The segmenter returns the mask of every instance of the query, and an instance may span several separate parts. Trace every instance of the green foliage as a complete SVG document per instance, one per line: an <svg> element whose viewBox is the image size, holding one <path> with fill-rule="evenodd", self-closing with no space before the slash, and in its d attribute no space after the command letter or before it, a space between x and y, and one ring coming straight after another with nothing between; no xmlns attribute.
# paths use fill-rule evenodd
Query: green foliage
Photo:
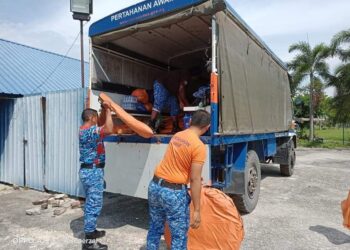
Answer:
<svg viewBox="0 0 350 250"><path fill-rule="evenodd" d="M322 43L317 45L313 49L308 43L304 42L300 42L291 45L289 49L289 53L298 52L289 64L288 62L288 67L291 72L293 79L294 89L298 87L308 76L312 84L314 80L320 81L325 78L329 75L329 67L326 60L329 55L331 51L329 47Z"/></svg>
<svg viewBox="0 0 350 250"><path fill-rule="evenodd" d="M329 141L341 141L342 143L343 137L343 129L340 125L339 127L325 128L321 129L317 129L315 132L318 137L324 138L324 140ZM349 127L344 129L345 141L350 142L350 129Z"/></svg>
<svg viewBox="0 0 350 250"><path fill-rule="evenodd" d="M295 97L293 102L294 106L294 116L299 118L308 117L309 115L309 99L310 101L309 95L305 94L300 94Z"/></svg>
<svg viewBox="0 0 350 250"><path fill-rule="evenodd" d="M315 117L329 119L333 122L334 118L333 99L330 97L324 94L323 84L317 81L314 85L314 89L313 93L314 97L314 113ZM310 95L308 94L306 89L300 88L297 91L293 100L294 116L297 118L302 118L309 117L309 113ZM300 124L302 128L309 125L307 124Z"/></svg>
<svg viewBox="0 0 350 250"><path fill-rule="evenodd" d="M329 119L332 120L334 116L334 110L332 105L333 101L333 98L328 96L323 93L322 92L322 96L319 105L318 105L316 110L315 110L317 117L324 117Z"/></svg>
<svg viewBox="0 0 350 250"><path fill-rule="evenodd" d="M345 128L344 132L345 138L345 142L343 145L343 130L340 126L339 128L326 128L316 129L315 132L317 138L321 138L323 140L317 140L317 139L311 142L309 141L304 137L302 137L298 138L298 145L300 146L307 147L328 148L350 148L350 128ZM304 132L306 135L308 132L306 129Z"/></svg>
<svg viewBox="0 0 350 250"><path fill-rule="evenodd" d="M311 142L307 140L303 139L301 139L298 141L300 146L304 147L319 148L335 149L336 148L350 148L350 142L346 142L344 146L341 141L329 141L323 142L315 140Z"/></svg>
<svg viewBox="0 0 350 250"><path fill-rule="evenodd" d="M297 42L299 43L292 44L289 49L289 53L296 52L295 57L288 63L288 67L291 73L292 77L292 82L291 87L293 98L296 94L299 86L305 81L309 80L309 103L311 103L309 106L310 128L311 129L309 138L312 142L313 138L313 123L314 109L317 109L321 102L323 95L324 80L329 76L329 67L326 61L327 58L331 52L331 49L323 43L319 44L312 48L309 43L305 42ZM301 114L305 111L301 110Z"/></svg>
<svg viewBox="0 0 350 250"><path fill-rule="evenodd" d="M318 117L327 117L334 124L350 123L350 29L337 33L333 38L329 47L322 43L312 47L306 42L300 42L290 45L289 52L296 52L295 56L288 66L292 76L291 87L294 103L294 113L296 117L304 117L316 115ZM329 74L329 68L326 62L327 58L337 56L343 63L337 67L333 74ZM329 86L333 86L336 90L336 94L334 98L330 98L324 95L324 85ZM305 89L301 88L300 85L305 82L309 82L309 93L306 93ZM313 112L308 109L309 104ZM313 103L312 107L309 102ZM312 137L310 132L310 134L310 140Z"/></svg>
<svg viewBox="0 0 350 250"><path fill-rule="evenodd" d="M337 33L332 40L330 48L331 48L331 56L338 56L343 62L343 64L339 65L336 69L333 76L331 74L328 78L328 85L336 88L336 94L333 101L332 106L335 112L334 121L341 123L346 123L350 121L350 30L347 30Z"/></svg>
<svg viewBox="0 0 350 250"><path fill-rule="evenodd" d="M310 103L310 97L309 90L305 88L298 88L295 94L294 101L295 111L294 113L296 117L307 117L309 116L309 112L308 108ZM319 116L323 114L321 110L321 106L324 100L327 96L324 93L324 87L323 83L318 80L314 80L313 91L313 99L314 115ZM299 109L301 108L302 110Z"/></svg>
<svg viewBox="0 0 350 250"><path fill-rule="evenodd" d="M348 48L343 48L342 45L349 43L350 43L350 28L349 30L345 30L338 33L334 36L331 42L331 47L330 45L331 51L331 55L333 56L337 55L343 62L348 62L350 59L350 47Z"/></svg>

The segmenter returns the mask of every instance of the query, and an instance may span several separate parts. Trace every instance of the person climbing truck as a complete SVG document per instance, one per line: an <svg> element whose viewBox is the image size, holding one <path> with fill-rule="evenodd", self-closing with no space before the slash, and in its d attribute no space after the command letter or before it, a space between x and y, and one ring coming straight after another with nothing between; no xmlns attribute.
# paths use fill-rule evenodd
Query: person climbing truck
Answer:
<svg viewBox="0 0 350 250"><path fill-rule="evenodd" d="M160 238L164 231L164 225L166 221L169 225L171 233L171 249L176 250L180 250L187 249L187 235L190 224L189 206L191 199L187 190L187 184L191 183L191 196L193 201L194 209L193 221L191 223L191 227L195 229L199 227L201 220L200 210L201 178L202 168L206 158L206 148L200 138L210 127L210 114L202 109L193 114L190 128L187 129L174 135L170 142L163 159L156 169L153 179L149 184L148 195L150 222L150 227L147 238L147 250L157 250L159 247Z"/></svg>
<svg viewBox="0 0 350 250"><path fill-rule="evenodd" d="M104 177L105 155L103 140L105 136L111 134L113 131L113 124L111 114L110 105L107 101L102 104L102 111L99 117L96 110L92 109L85 109L82 114L83 125L80 127L79 136L80 160L81 164L79 174L86 195L86 199L84 211L84 224L85 240L83 243L83 249L90 250L101 250L108 249L108 246L96 241L96 239L105 236L105 231L99 231L96 229L97 223L97 218L100 214L103 203Z"/></svg>
<svg viewBox="0 0 350 250"><path fill-rule="evenodd" d="M183 106L188 106L188 102L186 98L185 91L185 86L188 82L189 74L185 71L172 71L167 73L164 77L158 77L154 82L154 103L152 111L151 118L149 125L154 131L158 131L157 119L159 114L169 107L170 111L170 115L173 122L173 126L172 133L175 133L179 131L179 125L178 116L180 112L179 100Z"/></svg>

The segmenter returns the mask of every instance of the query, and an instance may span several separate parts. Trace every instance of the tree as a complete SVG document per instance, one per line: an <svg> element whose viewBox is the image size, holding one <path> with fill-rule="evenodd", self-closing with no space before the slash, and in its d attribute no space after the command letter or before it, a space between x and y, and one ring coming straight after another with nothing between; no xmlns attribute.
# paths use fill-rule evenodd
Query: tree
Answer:
<svg viewBox="0 0 350 250"><path fill-rule="evenodd" d="M309 95L306 93L300 93L295 96L293 103L294 116L297 118L301 118L308 117L309 115Z"/></svg>
<svg viewBox="0 0 350 250"><path fill-rule="evenodd" d="M348 48L344 48L341 46L345 45L349 45L350 43L350 29L348 30L342 31L336 34L333 38L331 42L331 47L330 45L331 50L331 54L332 56L337 55L340 59L341 61L350 63L349 62L350 60L350 45Z"/></svg>
<svg viewBox="0 0 350 250"><path fill-rule="evenodd" d="M350 121L350 30L346 30L340 32L334 36L331 42L331 56L338 56L343 63L336 68L333 76L329 76L329 80L328 85L336 88L336 94L334 98L333 103L336 112L335 118L336 122L345 123Z"/></svg>
<svg viewBox="0 0 350 250"><path fill-rule="evenodd" d="M289 49L289 53L297 52L294 58L288 65L290 71L293 78L293 84L295 89L298 86L303 82L309 80L309 89L310 103L309 107L310 129L309 140L313 142L314 136L314 91L316 82L323 82L329 75L329 69L328 65L325 61L329 54L330 49L324 44L319 44L312 48L309 43L305 42L300 42L291 45Z"/></svg>
<svg viewBox="0 0 350 250"><path fill-rule="evenodd" d="M327 94L322 93L319 104L316 109L316 113L317 117L324 118L328 120L331 120L333 117L332 104L333 98L326 95Z"/></svg>
<svg viewBox="0 0 350 250"><path fill-rule="evenodd" d="M325 94L322 90L316 87L314 90L314 113L315 117L322 119L322 118L333 121L333 114L332 103L333 99ZM300 118L309 117L309 111L310 97L308 91L299 91L293 99L293 103L294 115L294 117L295 115L297 122L299 117Z"/></svg>

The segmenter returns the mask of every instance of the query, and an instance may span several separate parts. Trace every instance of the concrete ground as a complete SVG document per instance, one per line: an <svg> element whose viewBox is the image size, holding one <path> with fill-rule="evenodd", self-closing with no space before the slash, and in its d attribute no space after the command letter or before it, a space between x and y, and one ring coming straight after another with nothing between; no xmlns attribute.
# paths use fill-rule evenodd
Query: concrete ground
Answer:
<svg viewBox="0 0 350 250"><path fill-rule="evenodd" d="M280 177L278 167L265 165L262 169L262 180L260 197L258 205L254 212L243 217L245 228L245 239L240 249L350 249L350 231L342 227L342 220L340 206L341 200L345 199L350 188L350 151L341 150L299 149L297 153L297 163L294 176L289 178ZM31 190L14 190L8 186L0 185L0 249L81 249L81 245L83 221L81 209L69 209L62 215L54 217L51 210L43 210L42 214L30 216L25 214L25 210L34 207L30 202L47 196L47 194ZM98 222L98 227L107 230L107 236L100 241L108 244L110 249L145 249L145 240L148 226L147 207L147 201L120 195L106 194L102 214ZM161 249L165 249L163 241Z"/></svg>

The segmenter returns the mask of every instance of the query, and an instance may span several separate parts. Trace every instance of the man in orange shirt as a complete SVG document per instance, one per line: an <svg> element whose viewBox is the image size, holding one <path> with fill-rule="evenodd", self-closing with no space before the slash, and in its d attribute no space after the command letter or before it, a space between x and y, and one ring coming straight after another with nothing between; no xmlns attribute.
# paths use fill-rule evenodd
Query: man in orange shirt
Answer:
<svg viewBox="0 0 350 250"><path fill-rule="evenodd" d="M191 224L191 228L198 228L201 220L200 211L201 177L202 168L206 159L206 148L200 138L210 127L210 114L204 110L200 110L193 114L190 128L174 135L170 142L167 150L163 159L156 169L154 177L149 186L148 195L150 222L150 227L147 238L147 250L158 250L160 238L164 231L164 225L167 220L171 233L171 250L182 250L187 249L187 235L190 224L189 207L191 199L187 191L187 184L191 183L191 195L194 206L194 211L193 220Z"/></svg>

